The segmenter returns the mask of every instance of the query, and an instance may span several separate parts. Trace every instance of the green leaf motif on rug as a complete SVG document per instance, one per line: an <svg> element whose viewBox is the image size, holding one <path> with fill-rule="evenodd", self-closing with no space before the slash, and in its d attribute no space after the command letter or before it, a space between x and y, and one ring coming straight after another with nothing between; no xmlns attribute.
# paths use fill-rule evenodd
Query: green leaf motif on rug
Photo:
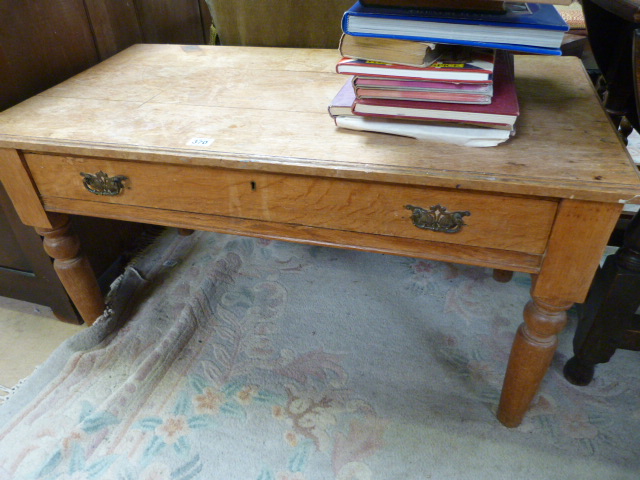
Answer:
<svg viewBox="0 0 640 480"><path fill-rule="evenodd" d="M80 428L87 433L95 433L100 430L109 426L118 424L120 421L116 416L111 413L106 411L96 412L95 407L88 402L83 402L79 416L80 424Z"/></svg>
<svg viewBox="0 0 640 480"><path fill-rule="evenodd" d="M144 452L144 457L149 458L153 457L157 455L166 447L166 443L163 442L158 436L154 436L149 444L146 448Z"/></svg>
<svg viewBox="0 0 640 480"><path fill-rule="evenodd" d="M314 447L314 443L308 440L300 443L296 448L293 455L290 460L288 467L291 472L303 472L308 462L309 457Z"/></svg>
<svg viewBox="0 0 640 480"><path fill-rule="evenodd" d="M209 385L205 379L201 376L197 375L192 375L190 378L190 384L195 391L199 394L202 394L204 391Z"/></svg>
<svg viewBox="0 0 640 480"><path fill-rule="evenodd" d="M110 455L99 459L91 464L87 465L87 454L81 446L77 444L73 446L67 469L67 475L58 473L54 473L64 462L64 455L62 450L58 450L47 462L40 470L34 478L57 478L62 475L65 478L78 476L78 478L98 479L104 475L111 466L117 459L117 455Z"/></svg>
<svg viewBox="0 0 640 480"><path fill-rule="evenodd" d="M138 428L145 430L154 430L163 423L162 419L158 417L148 417L138 422L135 426Z"/></svg>
<svg viewBox="0 0 640 480"><path fill-rule="evenodd" d="M196 415L189 418L188 423L189 428L194 429L207 428L211 428L216 425L215 418L209 415Z"/></svg>
<svg viewBox="0 0 640 480"><path fill-rule="evenodd" d="M175 416L182 415L189 415L192 411L192 401L190 396L186 392L182 392L174 408L173 413Z"/></svg>
<svg viewBox="0 0 640 480"><path fill-rule="evenodd" d="M232 417L239 419L246 419L246 412L244 408L235 402L231 401L232 402L227 402L221 406L220 411L225 414Z"/></svg>
<svg viewBox="0 0 640 480"><path fill-rule="evenodd" d="M94 433L103 429L109 426L118 424L120 421L117 417L112 414L108 412L99 412L101 413L93 414L82 422L81 427L85 432L90 433Z"/></svg>
<svg viewBox="0 0 640 480"><path fill-rule="evenodd" d="M275 480L275 476L274 475L271 471L265 470L264 469L258 477L257 480Z"/></svg>
<svg viewBox="0 0 640 480"><path fill-rule="evenodd" d="M53 472L62 461L63 457L62 453L59 449L47 462L40 470L36 477L37 478L41 478L46 476Z"/></svg>
<svg viewBox="0 0 640 480"><path fill-rule="evenodd" d="M172 472L171 473L171 480L190 480L197 477L202 471L203 467L201 460L199 455L197 455L180 467Z"/></svg>
<svg viewBox="0 0 640 480"><path fill-rule="evenodd" d="M99 460L90 465L86 470L89 478L98 478L109 469L109 467L118 459L117 455L112 455L107 457L106 457Z"/></svg>

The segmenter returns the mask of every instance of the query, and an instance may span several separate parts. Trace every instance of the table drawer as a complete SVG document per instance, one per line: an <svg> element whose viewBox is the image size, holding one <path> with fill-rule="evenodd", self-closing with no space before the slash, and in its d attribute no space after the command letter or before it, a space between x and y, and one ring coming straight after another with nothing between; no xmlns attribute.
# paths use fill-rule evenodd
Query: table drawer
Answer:
<svg viewBox="0 0 640 480"><path fill-rule="evenodd" d="M205 167L33 154L24 154L38 189L47 204L55 206L55 198L72 199L166 210L214 215L373 234L492 248L537 254L543 253L554 218L557 205L554 201L540 199L383 183ZM94 194L85 187L83 173L95 174L103 171L111 178L122 175L122 189L115 195ZM442 206L447 210L433 211L436 205Z"/></svg>

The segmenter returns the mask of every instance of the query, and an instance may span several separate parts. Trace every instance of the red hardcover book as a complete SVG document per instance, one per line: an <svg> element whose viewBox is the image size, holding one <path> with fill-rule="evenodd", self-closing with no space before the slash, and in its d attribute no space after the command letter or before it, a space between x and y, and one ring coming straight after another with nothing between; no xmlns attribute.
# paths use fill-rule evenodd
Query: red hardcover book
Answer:
<svg viewBox="0 0 640 480"><path fill-rule="evenodd" d="M413 80L406 80L386 78L370 77L354 77L353 83L355 88L380 89L388 89L408 91L443 92L471 93L491 96L493 93L493 85L480 83L466 83L444 82Z"/></svg>
<svg viewBox="0 0 640 480"><path fill-rule="evenodd" d="M350 58L344 58L338 62L336 69L338 73L351 75L383 77L403 79L463 82L491 83L495 60L495 50L472 48L453 48L442 54L439 60L427 67L415 67Z"/></svg>
<svg viewBox="0 0 640 480"><path fill-rule="evenodd" d="M494 94L492 103L486 105L428 102L419 102L404 100L356 99L352 112L357 115L402 118L413 120L449 122L460 122L470 124L492 125L496 128L508 128L512 129L519 114L519 107L514 79L513 62L512 56L505 52L501 52L502 59L497 62L494 85Z"/></svg>

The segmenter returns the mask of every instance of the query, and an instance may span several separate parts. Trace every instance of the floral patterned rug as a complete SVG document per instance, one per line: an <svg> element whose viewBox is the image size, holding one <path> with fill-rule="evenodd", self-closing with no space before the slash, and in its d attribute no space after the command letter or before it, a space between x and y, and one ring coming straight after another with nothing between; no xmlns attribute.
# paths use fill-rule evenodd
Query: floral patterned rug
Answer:
<svg viewBox="0 0 640 480"><path fill-rule="evenodd" d="M170 230L135 261L113 288L108 315L61 346L0 409L0 479L244 480L507 479L638 479L640 468L640 356L634 352L618 352L610 363L598 367L593 384L581 388L570 385L562 378L561 367L570 354L575 318L564 333L553 364L524 423L517 429L505 429L494 416L510 346L528 296L529 276L517 274L509 284L495 283L488 269L391 256L203 233L182 237Z"/></svg>

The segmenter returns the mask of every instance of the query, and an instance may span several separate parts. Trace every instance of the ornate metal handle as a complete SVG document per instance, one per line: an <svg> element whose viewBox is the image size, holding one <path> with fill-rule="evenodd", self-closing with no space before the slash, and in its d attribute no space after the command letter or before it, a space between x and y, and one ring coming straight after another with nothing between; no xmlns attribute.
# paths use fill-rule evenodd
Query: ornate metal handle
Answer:
<svg viewBox="0 0 640 480"><path fill-rule="evenodd" d="M95 174L84 173L82 172L79 174L84 178L83 183L86 189L90 192L97 195L114 196L118 195L124 187L122 181L126 180L127 176L118 175L110 178L105 172L100 171Z"/></svg>
<svg viewBox="0 0 640 480"><path fill-rule="evenodd" d="M462 217L471 215L470 211L447 212L446 208L438 204L427 209L410 205L405 205L405 208L412 211L411 219L416 227L438 232L451 233L456 233L460 231L465 224Z"/></svg>

